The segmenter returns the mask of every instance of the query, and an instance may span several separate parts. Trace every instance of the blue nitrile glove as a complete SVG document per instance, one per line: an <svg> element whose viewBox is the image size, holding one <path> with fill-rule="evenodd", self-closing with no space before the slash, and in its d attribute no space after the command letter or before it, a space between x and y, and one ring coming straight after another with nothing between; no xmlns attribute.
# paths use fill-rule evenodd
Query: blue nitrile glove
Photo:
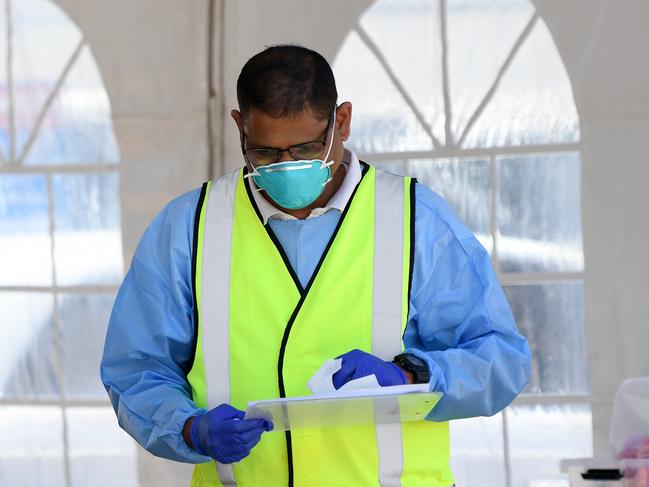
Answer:
<svg viewBox="0 0 649 487"><path fill-rule="evenodd" d="M243 419L245 413L227 404L222 404L196 418L191 425L189 433L194 449L200 454L211 457L224 464L240 461L248 455L253 447L260 441L262 432L273 430L273 423L263 419Z"/></svg>
<svg viewBox="0 0 649 487"><path fill-rule="evenodd" d="M381 386L403 385L407 383L407 379L403 371L396 364L385 361L375 356L357 349L351 351L338 357L342 359L342 368L333 375L333 386L338 389L351 380L374 374Z"/></svg>

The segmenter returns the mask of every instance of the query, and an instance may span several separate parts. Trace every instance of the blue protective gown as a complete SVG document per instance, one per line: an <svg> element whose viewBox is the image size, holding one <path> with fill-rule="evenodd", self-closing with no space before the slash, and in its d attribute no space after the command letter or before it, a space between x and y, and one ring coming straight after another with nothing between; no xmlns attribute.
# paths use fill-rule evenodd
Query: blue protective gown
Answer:
<svg viewBox="0 0 649 487"><path fill-rule="evenodd" d="M467 417L493 415L508 405L528 382L531 357L526 339L518 333L511 311L491 265L489 255L441 197L417 183L414 261L409 319L404 337L406 351L420 356L428 362L431 371L430 388L446 394L427 419L442 421ZM189 417L205 412L194 405L186 375L193 360L193 309L191 258L195 212L200 191L196 190L178 197L165 206L146 230L137 248L130 268L119 290L109 323L100 373L121 426L145 448L155 455L183 462L200 463L212 460L191 450L182 439L182 427ZM268 220L302 284L306 285L341 216L340 211L332 210L323 215L305 220Z"/></svg>

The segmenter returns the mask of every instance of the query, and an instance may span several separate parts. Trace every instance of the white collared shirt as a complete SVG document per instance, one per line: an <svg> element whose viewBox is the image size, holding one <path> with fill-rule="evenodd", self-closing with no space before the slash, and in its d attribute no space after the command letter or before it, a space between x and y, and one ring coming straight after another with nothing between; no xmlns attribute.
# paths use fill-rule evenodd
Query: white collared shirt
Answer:
<svg viewBox="0 0 649 487"><path fill-rule="evenodd" d="M336 210L342 213L361 178L361 170L360 163L354 152L349 149L344 149L343 164L346 170L346 174L340 187L323 208L314 208L306 219L317 217L332 210ZM269 219L296 220L297 218L278 209L269 202L260 192L254 182L253 178L247 178L251 185L253 197L263 219L264 226Z"/></svg>

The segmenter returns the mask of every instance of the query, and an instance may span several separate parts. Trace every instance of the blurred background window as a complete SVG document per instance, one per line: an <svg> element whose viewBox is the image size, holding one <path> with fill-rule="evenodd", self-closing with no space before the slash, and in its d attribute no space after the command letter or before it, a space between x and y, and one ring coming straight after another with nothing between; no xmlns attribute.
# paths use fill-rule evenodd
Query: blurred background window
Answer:
<svg viewBox="0 0 649 487"><path fill-rule="evenodd" d="M113 132L109 100L91 50L82 33L60 8L46 0L0 0L0 241L0 440L0 486L137 486L135 445L115 424L115 417L97 373L109 314L123 272L119 199L119 152Z"/></svg>
<svg viewBox="0 0 649 487"><path fill-rule="evenodd" d="M584 263L581 226L581 150L579 121L569 80L550 33L529 0L378 0L363 14L338 53L334 65L341 100L351 100L355 106L351 146L362 158L392 173L412 175L447 199L489 252L522 333L528 338L533 354L532 377L524 393L502 412L491 418L476 418L451 422L453 464L458 486L483 485L565 487L569 481L559 472L559 459L592 456L592 425L585 336L583 293Z"/></svg>

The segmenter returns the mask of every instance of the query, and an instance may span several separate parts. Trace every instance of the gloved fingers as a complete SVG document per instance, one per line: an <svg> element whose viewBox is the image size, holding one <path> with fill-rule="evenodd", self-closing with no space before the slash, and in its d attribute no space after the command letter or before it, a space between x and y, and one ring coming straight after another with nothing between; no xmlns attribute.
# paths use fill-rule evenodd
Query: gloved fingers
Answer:
<svg viewBox="0 0 649 487"><path fill-rule="evenodd" d="M250 443L257 439L261 438L263 430L251 430L253 431L248 431L241 433L235 433L232 437L232 441L236 444L242 446L246 446Z"/></svg>
<svg viewBox="0 0 649 487"><path fill-rule="evenodd" d="M245 457L238 458L237 456L230 455L226 455L226 456L217 457L213 457L220 463L225 464L229 464L234 463L240 461L240 460Z"/></svg>
<svg viewBox="0 0 649 487"><path fill-rule="evenodd" d="M251 449L243 447L231 448L227 453L218 456L220 457L216 459L220 462L226 464L232 463L240 461L249 455Z"/></svg>
<svg viewBox="0 0 649 487"><path fill-rule="evenodd" d="M239 420L235 420L229 421L224 425L227 431L234 433L240 433L253 430L258 430L262 431L266 429L268 425L268 421L261 419L243 419Z"/></svg>
<svg viewBox="0 0 649 487"><path fill-rule="evenodd" d="M218 413L219 418L222 420L239 419L243 419L245 416L245 412L237 409L226 403L225 403L218 406L211 411Z"/></svg>
<svg viewBox="0 0 649 487"><path fill-rule="evenodd" d="M247 444L254 440L258 441L258 440L265 431L267 431L265 427L260 427L262 428L257 428L242 432L234 433L234 437L238 442L243 444Z"/></svg>
<svg viewBox="0 0 649 487"><path fill-rule="evenodd" d="M260 442L263 430L256 433L250 432L239 434L237 434L231 438L232 441L229 445L226 456L229 462L225 462L222 460L218 460L224 463L228 463L237 462L248 456L253 448Z"/></svg>
<svg viewBox="0 0 649 487"><path fill-rule="evenodd" d="M224 438L220 443L214 446L213 450L214 454L209 456L211 456L222 463L229 463L238 462L250 454L251 445L257 444L253 440L246 442L241 441L233 435L229 435L227 439Z"/></svg>
<svg viewBox="0 0 649 487"><path fill-rule="evenodd" d="M362 351L358 349L353 349L348 352L338 356L334 358L336 359L340 359L342 358L344 362L346 358L357 358L367 353Z"/></svg>
<svg viewBox="0 0 649 487"><path fill-rule="evenodd" d="M253 437L248 441L245 444L246 449L247 447L248 452L247 454L260 442L261 438L261 433L258 435Z"/></svg>
<svg viewBox="0 0 649 487"><path fill-rule="evenodd" d="M359 373L359 365L365 360L376 358L372 355L358 349L354 349L338 357L342 359L342 365L340 370L335 373L332 378L333 384L336 389L338 389L351 380L362 377L366 375L370 375L370 373Z"/></svg>
<svg viewBox="0 0 649 487"><path fill-rule="evenodd" d="M355 360L347 360L344 356L341 369L334 373L332 377L332 381L335 388L338 389L348 382L353 378L356 371L356 364Z"/></svg>
<svg viewBox="0 0 649 487"><path fill-rule="evenodd" d="M262 431L270 432L274 429L274 425L272 421L267 420L263 419L258 420L262 422L259 424Z"/></svg>

